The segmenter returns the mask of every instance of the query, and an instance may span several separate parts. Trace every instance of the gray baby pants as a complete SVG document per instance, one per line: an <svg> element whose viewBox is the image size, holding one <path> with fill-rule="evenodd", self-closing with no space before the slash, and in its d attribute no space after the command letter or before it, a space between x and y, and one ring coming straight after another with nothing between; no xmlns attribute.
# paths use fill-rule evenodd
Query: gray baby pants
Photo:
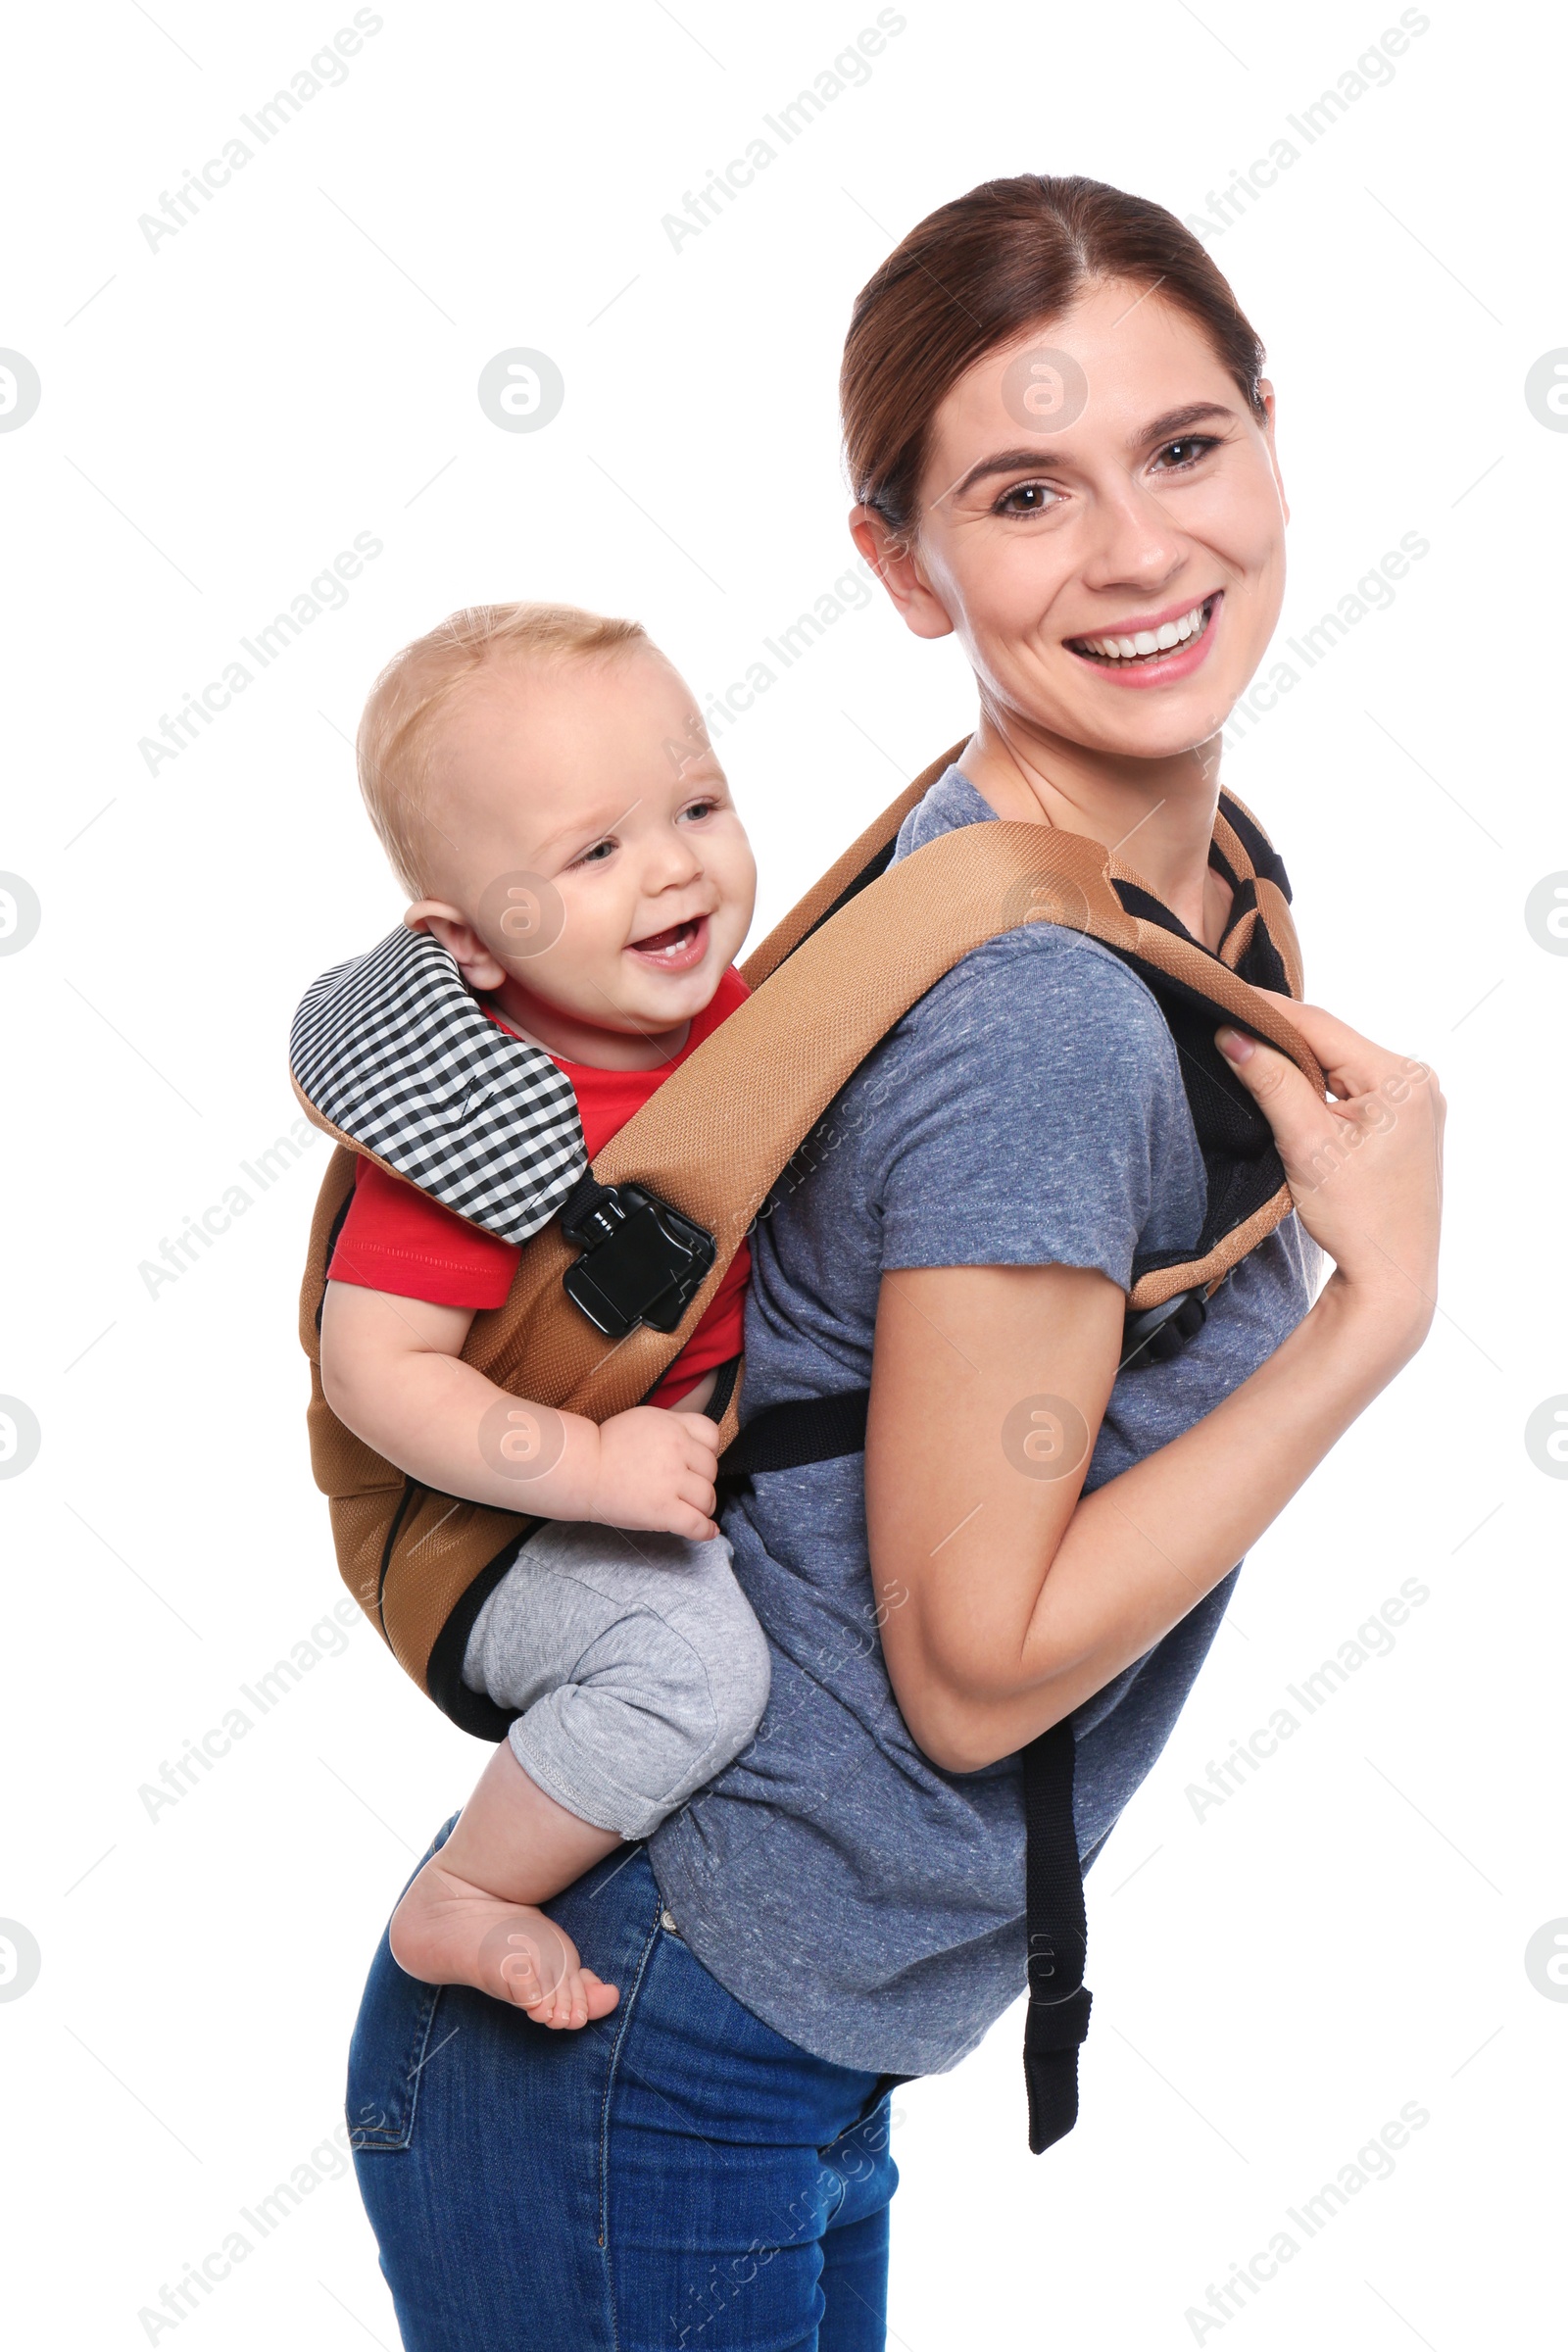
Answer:
<svg viewBox="0 0 1568 2352"><path fill-rule="evenodd" d="M549 1522L534 1533L479 1612L466 1648L463 1680L500 1706L524 1710L509 1731L516 1760L540 1788L579 1818L628 1838L642 1838L734 1758L753 1737L766 1705L770 1671L766 1641L732 1572L730 1546L722 1538L697 1543L666 1534L628 1532L587 1522Z"/></svg>

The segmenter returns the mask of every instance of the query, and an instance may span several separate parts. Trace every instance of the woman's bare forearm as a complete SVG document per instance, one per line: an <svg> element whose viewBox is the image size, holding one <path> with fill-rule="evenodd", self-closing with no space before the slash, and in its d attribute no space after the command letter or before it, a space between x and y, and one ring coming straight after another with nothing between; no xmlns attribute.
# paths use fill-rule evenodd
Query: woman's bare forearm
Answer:
<svg viewBox="0 0 1568 2352"><path fill-rule="evenodd" d="M1364 1299L1335 1276L1301 1325L1228 1399L1177 1439L1080 1500L1041 1580L1017 1648L1007 1659L995 1656L968 1695L951 1694L952 1736L962 1742L966 1770L1014 1751L1070 1712L1151 1648L1230 1572L1419 1344L1424 1325L1395 1302Z"/></svg>

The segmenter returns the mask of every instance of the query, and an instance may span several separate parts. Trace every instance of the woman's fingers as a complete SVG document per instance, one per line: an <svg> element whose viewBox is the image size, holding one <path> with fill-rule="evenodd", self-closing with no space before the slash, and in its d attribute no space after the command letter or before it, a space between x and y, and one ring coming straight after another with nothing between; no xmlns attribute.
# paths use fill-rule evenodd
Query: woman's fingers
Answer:
<svg viewBox="0 0 1568 2352"><path fill-rule="evenodd" d="M1263 991L1276 1002L1281 1012L1310 1048L1323 1070L1331 1092L1342 1101L1372 1093L1396 1070L1412 1072L1421 1066L1379 1046L1320 1006L1298 1003L1277 992Z"/></svg>
<svg viewBox="0 0 1568 2352"><path fill-rule="evenodd" d="M1267 1117L1295 1190L1298 1168L1304 1176L1314 1156L1337 1122L1337 1115L1319 1097L1302 1073L1284 1054L1238 1030L1222 1027L1215 1036L1220 1051Z"/></svg>
<svg viewBox="0 0 1568 2352"><path fill-rule="evenodd" d="M1268 1118L1301 1222L1350 1283L1386 1293L1415 1324L1433 1310L1441 1200L1441 1151L1445 1106L1434 1076L1424 1065L1377 1047L1317 1008L1292 1007L1292 1018L1304 1011L1300 1031L1343 1090L1340 1102L1323 1102L1299 1070L1275 1050L1227 1027L1215 1039L1234 1072Z"/></svg>

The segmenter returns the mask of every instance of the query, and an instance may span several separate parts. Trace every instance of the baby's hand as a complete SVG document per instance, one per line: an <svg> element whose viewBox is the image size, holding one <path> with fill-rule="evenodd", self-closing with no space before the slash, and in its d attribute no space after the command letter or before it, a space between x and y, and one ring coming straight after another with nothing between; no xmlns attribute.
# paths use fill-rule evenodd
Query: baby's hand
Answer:
<svg viewBox="0 0 1568 2352"><path fill-rule="evenodd" d="M601 1524L636 1530L666 1532L694 1541L712 1539L718 1531L714 1520L718 1427L705 1415L639 1405L607 1421L599 1428L599 1464L589 1516Z"/></svg>

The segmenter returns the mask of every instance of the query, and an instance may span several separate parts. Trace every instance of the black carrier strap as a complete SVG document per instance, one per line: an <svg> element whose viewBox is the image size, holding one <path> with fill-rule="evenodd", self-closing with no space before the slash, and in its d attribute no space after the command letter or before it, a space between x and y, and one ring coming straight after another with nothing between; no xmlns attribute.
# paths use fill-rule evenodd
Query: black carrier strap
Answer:
<svg viewBox="0 0 1568 2352"><path fill-rule="evenodd" d="M1092 1996L1083 1982L1087 1943L1087 1919L1073 1807L1075 1742L1070 1720L1062 1720L1023 1749L1029 1999L1023 2051L1031 2151L1039 2154L1071 2132L1078 2116L1078 2051L1088 2033Z"/></svg>
<svg viewBox="0 0 1568 2352"><path fill-rule="evenodd" d="M719 1479L732 1490L748 1481L752 1472L775 1472L858 1453L864 1449L870 1391L865 1389L816 1397L791 1400L764 1410L744 1426L719 1462Z"/></svg>
<svg viewBox="0 0 1568 2352"><path fill-rule="evenodd" d="M1022 1750L1026 1849L1025 1877L1029 2001L1024 2049L1031 2152L1040 2153L1072 2131L1078 2117L1078 2050L1087 2034L1092 1995L1082 1984L1088 1928L1073 1810L1074 1741L1070 1721L1063 1720ZM768 1408L748 1423L720 1460L721 1492L742 1490L752 1477L864 1451L869 1389L791 1401Z"/></svg>

